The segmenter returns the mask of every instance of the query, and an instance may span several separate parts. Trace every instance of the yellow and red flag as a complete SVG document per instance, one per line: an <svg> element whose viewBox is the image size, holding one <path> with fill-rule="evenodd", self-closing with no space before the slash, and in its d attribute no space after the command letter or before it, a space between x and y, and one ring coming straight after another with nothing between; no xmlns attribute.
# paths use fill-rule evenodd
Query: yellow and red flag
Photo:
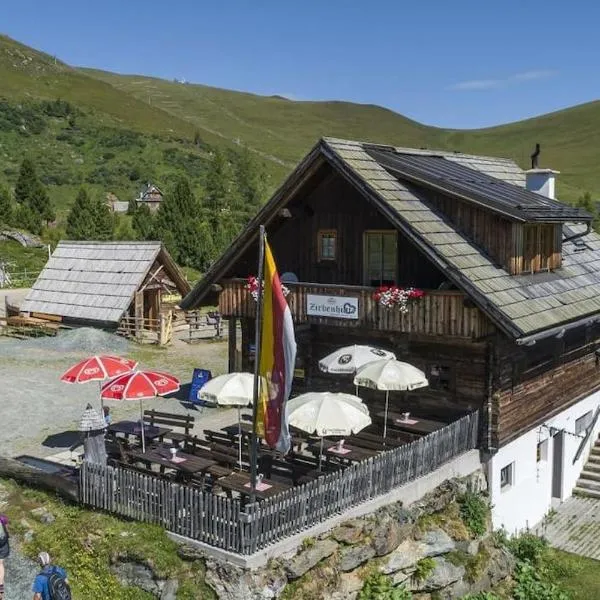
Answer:
<svg viewBox="0 0 600 600"><path fill-rule="evenodd" d="M259 365L260 381L267 383L261 386L257 411L257 434L264 438L269 446L285 453L290 449L290 438L286 407L291 390L296 354L296 344L291 312L284 295L274 259L270 248L265 239L264 263L263 316Z"/></svg>

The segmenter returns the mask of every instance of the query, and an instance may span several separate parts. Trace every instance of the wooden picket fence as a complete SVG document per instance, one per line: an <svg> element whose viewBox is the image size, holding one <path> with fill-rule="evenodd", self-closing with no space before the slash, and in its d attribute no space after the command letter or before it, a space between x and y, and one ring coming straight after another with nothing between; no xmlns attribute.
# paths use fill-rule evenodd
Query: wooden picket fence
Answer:
<svg viewBox="0 0 600 600"><path fill-rule="evenodd" d="M86 464L81 467L80 486L81 500L84 504L137 520L162 524L169 531L224 549L241 554L251 554L277 541L306 529L335 515L341 514L352 507L386 493L433 471L457 456L477 447L479 415L477 411L431 434L340 471L328 474L304 485L295 487L263 501L246 504L242 512L239 501L125 469Z"/></svg>

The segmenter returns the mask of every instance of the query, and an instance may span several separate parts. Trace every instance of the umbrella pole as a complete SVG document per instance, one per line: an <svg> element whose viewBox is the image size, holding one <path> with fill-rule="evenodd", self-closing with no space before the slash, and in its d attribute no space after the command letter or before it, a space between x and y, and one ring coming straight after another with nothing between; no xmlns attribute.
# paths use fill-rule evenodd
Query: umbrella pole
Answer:
<svg viewBox="0 0 600 600"><path fill-rule="evenodd" d="M102 393L102 381L99 381L100 398L101 404L101 408L102 416L104 419L104 413L103 409L104 407Z"/></svg>
<svg viewBox="0 0 600 600"><path fill-rule="evenodd" d="M384 440L386 438L387 430L387 421L388 411L389 395L389 391L386 391L385 409L384 424L384 429L383 436Z"/></svg>
<svg viewBox="0 0 600 600"><path fill-rule="evenodd" d="M242 443L241 420L241 409L239 405L238 405L237 409L238 413L238 438L239 460L239 466L241 472L242 470Z"/></svg>
<svg viewBox="0 0 600 600"><path fill-rule="evenodd" d="M323 445L323 436L321 436L320 441L320 447L319 460L318 471L321 472L322 463Z"/></svg>
<svg viewBox="0 0 600 600"><path fill-rule="evenodd" d="M145 453L145 434L144 430L143 409L142 400L140 397L140 414L141 420L140 418L141 427L142 447L142 452Z"/></svg>

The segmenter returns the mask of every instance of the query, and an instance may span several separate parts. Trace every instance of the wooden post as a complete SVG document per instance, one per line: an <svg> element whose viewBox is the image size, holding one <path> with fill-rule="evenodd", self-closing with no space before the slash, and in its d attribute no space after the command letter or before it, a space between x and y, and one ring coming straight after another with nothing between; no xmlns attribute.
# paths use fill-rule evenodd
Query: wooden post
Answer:
<svg viewBox="0 0 600 600"><path fill-rule="evenodd" d="M244 372L248 372L251 370L250 365L249 350L250 338L251 340L250 322L248 318L242 318L241 321L241 364L241 370Z"/></svg>
<svg viewBox="0 0 600 600"><path fill-rule="evenodd" d="M236 371L236 354L237 342L236 335L237 319L234 317L229 317L228 322L228 370L230 373Z"/></svg>
<svg viewBox="0 0 600 600"><path fill-rule="evenodd" d="M141 341L143 334L144 301L144 295L143 291L139 291L135 293L135 297L134 301L135 305L135 336L138 341Z"/></svg>

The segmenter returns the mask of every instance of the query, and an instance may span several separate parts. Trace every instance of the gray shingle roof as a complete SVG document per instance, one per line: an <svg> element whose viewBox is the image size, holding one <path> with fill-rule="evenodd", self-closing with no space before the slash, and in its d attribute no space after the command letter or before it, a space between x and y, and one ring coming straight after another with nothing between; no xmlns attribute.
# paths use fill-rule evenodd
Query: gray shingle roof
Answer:
<svg viewBox="0 0 600 600"><path fill-rule="evenodd" d="M461 283L468 283L470 290L478 297L480 306L490 305L517 329L517 335L526 335L584 317L600 311L600 236L592 232L583 238L584 247L571 241L563 244L563 266L554 273L512 276L504 269L494 264L465 236L427 205L427 194L421 189L396 179L372 158L361 143L327 139L327 146L392 208L399 221L413 230L447 267L449 276ZM586 230L584 225L571 225L566 228L568 234ZM351 164L346 158L351 155Z"/></svg>
<svg viewBox="0 0 600 600"><path fill-rule="evenodd" d="M130 304L136 292L161 250L161 242L80 242L62 241L58 245L21 306L21 311L57 315L65 318L113 323L118 323Z"/></svg>
<svg viewBox="0 0 600 600"><path fill-rule="evenodd" d="M259 224L268 224L288 199L289 193L312 165L323 156L384 210L392 222L416 244L511 337L520 338L578 320L600 312L600 236L592 233L572 242L563 243L563 267L552 273L512 276L504 269L492 263L480 249L428 204L428 192L422 187L406 182L386 171L367 151L382 149L410 155L440 157L520 187L524 186L525 174L513 160L427 150L417 150L328 138L324 138L300 164L291 176L208 272L181 304L184 309L195 308L209 291L210 284L218 281L257 234ZM570 225L564 227L566 236L585 230L585 226Z"/></svg>

